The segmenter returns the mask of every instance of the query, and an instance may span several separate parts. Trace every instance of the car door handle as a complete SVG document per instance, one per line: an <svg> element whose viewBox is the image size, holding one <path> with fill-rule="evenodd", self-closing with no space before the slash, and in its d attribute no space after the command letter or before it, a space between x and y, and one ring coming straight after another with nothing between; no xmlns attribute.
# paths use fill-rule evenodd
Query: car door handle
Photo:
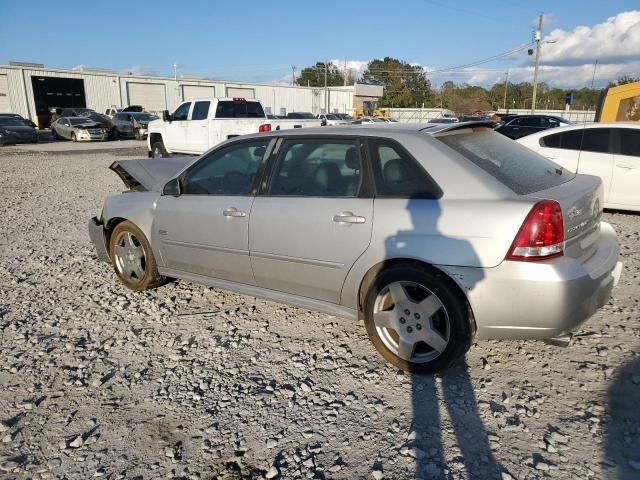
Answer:
<svg viewBox="0 0 640 480"><path fill-rule="evenodd" d="M620 163L615 165L617 166L617 167L625 169L635 169L637 168L636 165L629 163Z"/></svg>
<svg viewBox="0 0 640 480"><path fill-rule="evenodd" d="M351 212L342 212L341 214L333 216L333 221L337 223L352 224L360 224L365 223L366 220L365 217L355 215Z"/></svg>
<svg viewBox="0 0 640 480"><path fill-rule="evenodd" d="M232 218L245 217L246 213L242 211L237 210L235 207L230 207L232 208L225 209L222 214L226 217Z"/></svg>

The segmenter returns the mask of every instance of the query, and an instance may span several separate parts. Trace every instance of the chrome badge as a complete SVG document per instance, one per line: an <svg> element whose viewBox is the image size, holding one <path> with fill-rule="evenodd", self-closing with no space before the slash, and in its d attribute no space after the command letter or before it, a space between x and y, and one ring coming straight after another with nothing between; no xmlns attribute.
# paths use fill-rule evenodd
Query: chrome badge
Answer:
<svg viewBox="0 0 640 480"><path fill-rule="evenodd" d="M569 218L574 218L582 214L582 209L578 209L575 205L568 210L568 214L567 212Z"/></svg>

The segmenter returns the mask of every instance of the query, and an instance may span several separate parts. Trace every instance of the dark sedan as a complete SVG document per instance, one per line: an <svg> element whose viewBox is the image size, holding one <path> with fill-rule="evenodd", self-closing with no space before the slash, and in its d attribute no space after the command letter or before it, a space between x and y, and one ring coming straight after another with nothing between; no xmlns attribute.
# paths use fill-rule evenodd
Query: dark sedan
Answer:
<svg viewBox="0 0 640 480"><path fill-rule="evenodd" d="M0 113L0 117L9 117L18 120L26 125L35 129L37 126L35 123L30 120L25 118L18 114L12 113Z"/></svg>
<svg viewBox="0 0 640 480"><path fill-rule="evenodd" d="M494 130L512 139L516 139L551 128L571 125L573 123L561 117L546 115L537 115L521 115L505 116L500 120L504 123Z"/></svg>
<svg viewBox="0 0 640 480"><path fill-rule="evenodd" d="M0 144L27 143L34 143L38 142L38 135L35 129L25 124L21 121L15 118L7 116L0 116Z"/></svg>

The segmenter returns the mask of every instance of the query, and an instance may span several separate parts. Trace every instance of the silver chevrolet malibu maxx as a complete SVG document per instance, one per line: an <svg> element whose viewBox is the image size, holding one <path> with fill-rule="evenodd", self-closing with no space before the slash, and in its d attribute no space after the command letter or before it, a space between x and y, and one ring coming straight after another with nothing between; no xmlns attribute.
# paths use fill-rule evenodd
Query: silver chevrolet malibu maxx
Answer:
<svg viewBox="0 0 640 480"><path fill-rule="evenodd" d="M620 275L619 248L613 228L602 220L603 190L600 178L572 173L492 130L489 123L470 123L327 128L280 131L234 138L217 146L200 157L117 161L111 166L131 191L107 197L101 215L90 220L90 234L100 258L111 262L119 279L128 289L139 291L161 285L164 278L177 278L363 321L370 339L381 355L395 366L411 372L434 372L463 356L474 338L554 339L558 341L607 302Z"/></svg>

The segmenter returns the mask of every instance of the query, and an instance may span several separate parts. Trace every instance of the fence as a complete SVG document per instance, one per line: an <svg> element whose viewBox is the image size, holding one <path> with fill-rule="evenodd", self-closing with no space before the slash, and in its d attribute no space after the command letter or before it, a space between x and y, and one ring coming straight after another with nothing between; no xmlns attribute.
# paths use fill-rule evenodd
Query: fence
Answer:
<svg viewBox="0 0 640 480"><path fill-rule="evenodd" d="M536 109L535 113L540 114L551 115L561 117L576 123L582 123L593 122L595 118L595 111L591 110L542 110ZM505 110L501 109L496 113L523 114L530 114L530 109L511 109Z"/></svg>
<svg viewBox="0 0 640 480"><path fill-rule="evenodd" d="M431 119L446 116L455 116L454 112L448 109L432 108L385 108L390 117L394 118L402 123L422 123L427 122Z"/></svg>

